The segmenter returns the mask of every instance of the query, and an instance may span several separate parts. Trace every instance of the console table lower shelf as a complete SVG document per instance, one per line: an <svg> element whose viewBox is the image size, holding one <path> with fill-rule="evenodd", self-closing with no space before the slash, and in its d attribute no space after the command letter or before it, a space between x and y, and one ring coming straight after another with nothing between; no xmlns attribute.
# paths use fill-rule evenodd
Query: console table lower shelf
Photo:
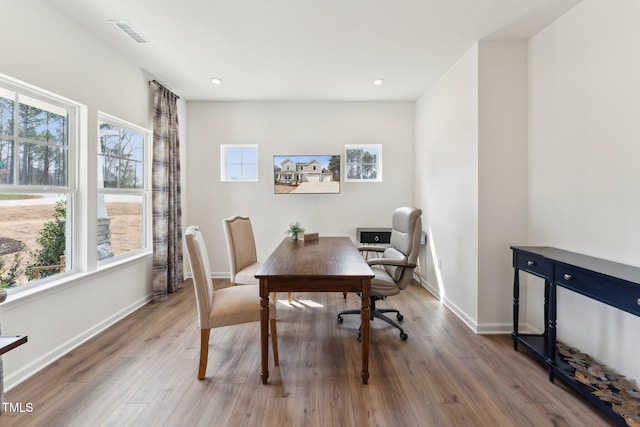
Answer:
<svg viewBox="0 0 640 427"><path fill-rule="evenodd" d="M556 359L553 368L555 375L573 389L584 396L601 410L611 415L616 414L623 419L621 420L617 417L612 417L623 425L640 427L640 391L622 375L594 360L588 355L566 345L561 342L557 342Z"/></svg>

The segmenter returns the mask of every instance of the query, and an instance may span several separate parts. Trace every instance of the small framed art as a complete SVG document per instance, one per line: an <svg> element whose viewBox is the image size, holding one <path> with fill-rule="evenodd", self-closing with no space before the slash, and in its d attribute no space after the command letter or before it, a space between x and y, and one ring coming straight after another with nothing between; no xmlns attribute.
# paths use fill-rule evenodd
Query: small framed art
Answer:
<svg viewBox="0 0 640 427"><path fill-rule="evenodd" d="M376 144L368 145L362 144L345 145L345 182L382 182L382 144Z"/></svg>

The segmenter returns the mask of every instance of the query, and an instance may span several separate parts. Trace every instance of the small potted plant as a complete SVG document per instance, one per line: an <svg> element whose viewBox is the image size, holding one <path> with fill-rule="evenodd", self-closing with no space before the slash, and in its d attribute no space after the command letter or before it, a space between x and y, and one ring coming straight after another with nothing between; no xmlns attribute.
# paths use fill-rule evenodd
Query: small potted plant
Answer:
<svg viewBox="0 0 640 427"><path fill-rule="evenodd" d="M303 234L305 232L305 228L298 222L297 221L289 224L289 228L286 232L287 235L291 235L291 239L295 240L297 239L299 234Z"/></svg>

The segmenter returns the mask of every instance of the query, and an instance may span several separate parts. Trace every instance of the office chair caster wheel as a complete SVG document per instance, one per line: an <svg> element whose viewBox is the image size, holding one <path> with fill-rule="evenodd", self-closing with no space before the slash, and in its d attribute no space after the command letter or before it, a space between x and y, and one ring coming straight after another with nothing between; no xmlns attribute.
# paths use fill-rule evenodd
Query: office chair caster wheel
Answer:
<svg viewBox="0 0 640 427"><path fill-rule="evenodd" d="M401 322L402 320L403 322L404 316L402 314L398 313L397 316L397 320Z"/></svg>
<svg viewBox="0 0 640 427"><path fill-rule="evenodd" d="M337 318L337 322L340 324L342 324L344 320L345 319L341 316L338 316Z"/></svg>
<svg viewBox="0 0 640 427"><path fill-rule="evenodd" d="M401 340L406 341L408 339L408 335L406 333L402 332L401 331L400 336Z"/></svg>

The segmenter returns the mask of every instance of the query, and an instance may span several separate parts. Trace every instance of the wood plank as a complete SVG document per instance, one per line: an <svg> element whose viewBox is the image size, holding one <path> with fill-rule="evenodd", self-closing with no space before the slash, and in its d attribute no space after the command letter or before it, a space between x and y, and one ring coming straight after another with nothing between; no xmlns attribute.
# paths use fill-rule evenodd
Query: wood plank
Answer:
<svg viewBox="0 0 640 427"><path fill-rule="evenodd" d="M610 426L612 422L563 385L548 382L544 367L527 352L514 352L510 336L479 336L472 333L460 320L416 283L400 294L379 303L379 307L392 306L402 309L409 340L401 342L395 329L378 320L371 323L369 383L365 386L354 372L360 371L360 344L356 339L359 316L346 316L343 325L335 322L338 311L359 307L359 299L351 293L345 300L341 293L298 293L290 306L284 293L278 302L279 368L270 360L270 377L267 386L260 383L259 323L214 329L211 337L207 377L202 381L196 380L199 352L199 334L193 289L189 283L165 303L147 305L5 394L7 402L33 403L32 413L5 412L0 418L1 426L86 425L184 426L237 425L276 427L287 426L519 426ZM228 280L215 280L215 288L228 286Z"/></svg>

